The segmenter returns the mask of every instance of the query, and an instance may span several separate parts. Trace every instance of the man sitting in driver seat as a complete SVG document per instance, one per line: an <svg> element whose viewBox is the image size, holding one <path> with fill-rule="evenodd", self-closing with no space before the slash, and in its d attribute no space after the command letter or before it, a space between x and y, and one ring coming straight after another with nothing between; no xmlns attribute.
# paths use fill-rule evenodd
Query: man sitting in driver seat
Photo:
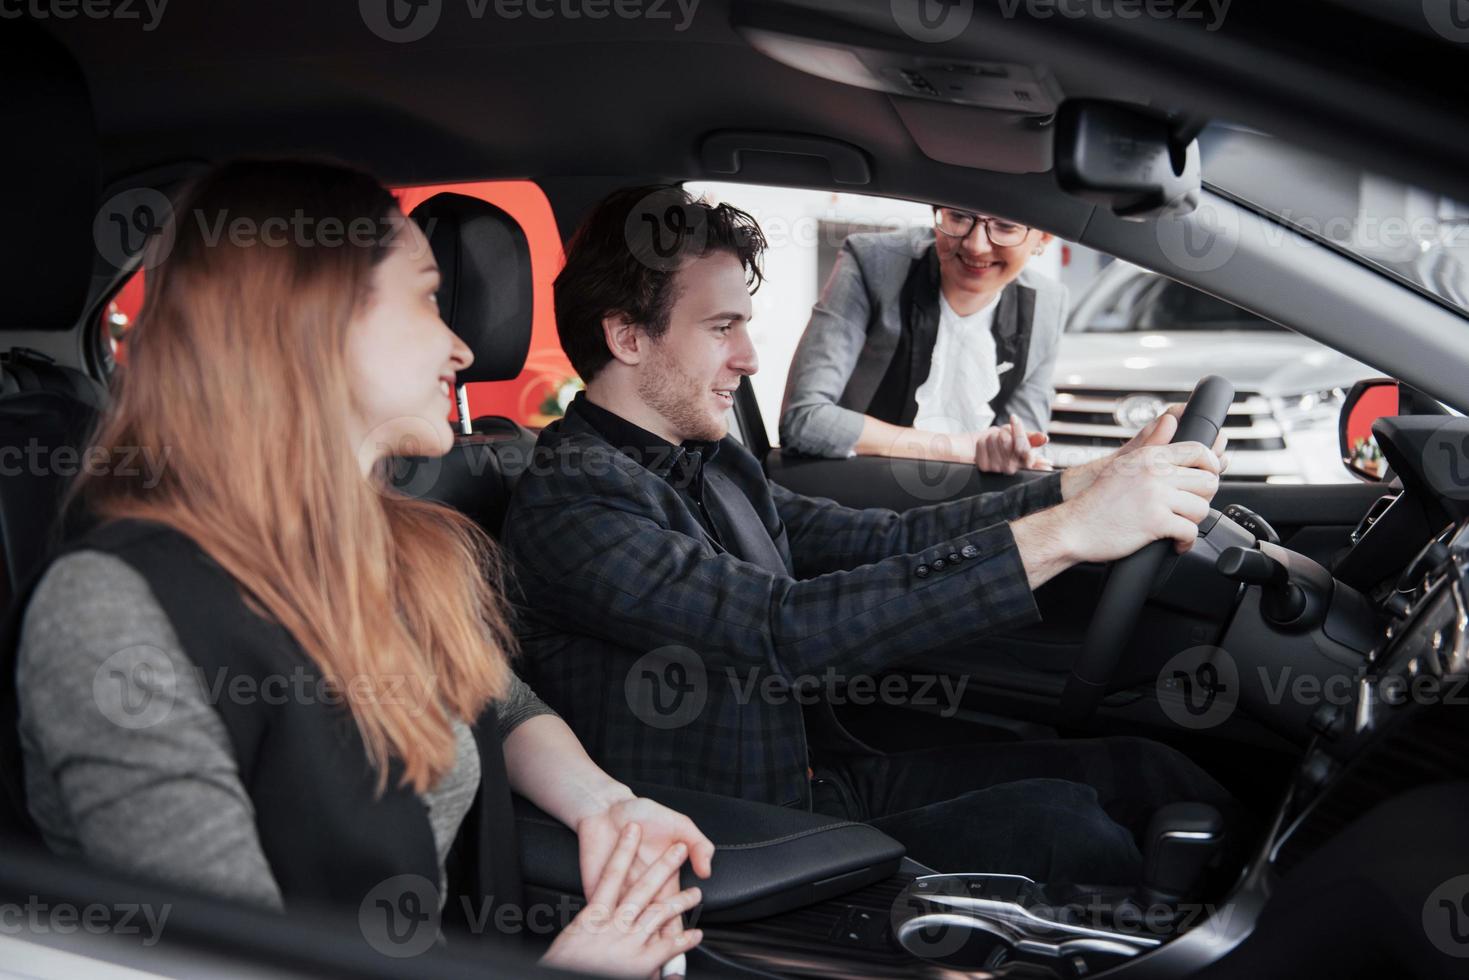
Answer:
<svg viewBox="0 0 1469 980"><path fill-rule="evenodd" d="M522 592L523 669L543 699L561 713L599 764L617 777L674 785L868 821L905 844L911 857L938 870L1024 874L1041 881L1135 883L1142 873L1137 839L1156 808L1183 799L1229 807L1227 791L1175 749L1138 737L997 743L879 755L810 756L798 692L827 679L869 677L925 653L961 648L979 634L1017 628L1040 618L1031 590L1077 562L1121 559L1158 538L1188 549L1219 482L1221 445L1168 444L1178 420L1167 414L1110 457L994 493L908 510L852 509L768 483L759 462L727 432L726 416L741 378L758 370L748 326L765 240L751 215L694 200L676 185L619 190L601 203L576 233L554 291L560 343L587 385L561 420L546 427L511 504L504 537Z"/></svg>

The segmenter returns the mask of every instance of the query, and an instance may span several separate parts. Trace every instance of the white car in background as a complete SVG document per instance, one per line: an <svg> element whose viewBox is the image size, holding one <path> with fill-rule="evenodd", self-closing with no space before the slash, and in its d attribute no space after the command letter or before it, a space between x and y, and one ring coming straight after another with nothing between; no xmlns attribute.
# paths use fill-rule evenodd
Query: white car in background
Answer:
<svg viewBox="0 0 1469 980"><path fill-rule="evenodd" d="M1074 465L1101 456L1122 444L1170 403L1185 401L1197 379L1206 374L1220 374L1235 384L1237 392L1223 431L1229 437L1230 479L1291 483L1340 483L1355 479L1341 463L1336 427L1341 400L1355 381L1381 374L1370 367L1307 338L1180 283L1123 261L1109 262L1075 304L1062 341L1053 378L1055 390L1047 454L1058 466Z"/></svg>

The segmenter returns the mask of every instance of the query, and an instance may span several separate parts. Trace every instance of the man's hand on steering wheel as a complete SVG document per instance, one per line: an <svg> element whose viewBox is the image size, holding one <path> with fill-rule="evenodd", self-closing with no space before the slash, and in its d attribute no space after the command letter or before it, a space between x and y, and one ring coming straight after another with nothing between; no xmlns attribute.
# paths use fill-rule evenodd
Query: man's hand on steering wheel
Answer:
<svg viewBox="0 0 1469 980"><path fill-rule="evenodd" d="M1071 554L1075 561L1110 561L1129 556L1157 538L1171 539L1179 553L1191 547L1219 484L1220 460L1211 450L1196 442L1147 446L1105 458L1087 488L1058 507L1065 511Z"/></svg>
<svg viewBox="0 0 1469 980"><path fill-rule="evenodd" d="M1114 459L1147 447L1168 445L1176 432L1179 419L1186 405L1178 403L1169 406L1166 411L1144 427L1127 442L1112 453L1093 461L1066 469L1062 477L1062 500L1069 500L1085 491ZM1221 433L1215 441L1212 451L1220 466L1219 472L1221 476L1228 468L1229 458L1225 451L1228 439Z"/></svg>

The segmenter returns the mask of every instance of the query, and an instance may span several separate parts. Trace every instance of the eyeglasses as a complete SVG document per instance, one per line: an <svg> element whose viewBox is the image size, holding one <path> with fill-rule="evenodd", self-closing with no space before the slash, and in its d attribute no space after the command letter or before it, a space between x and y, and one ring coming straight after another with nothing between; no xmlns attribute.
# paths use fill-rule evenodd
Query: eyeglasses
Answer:
<svg viewBox="0 0 1469 980"><path fill-rule="evenodd" d="M1030 231L1029 227L999 218L983 217L969 212L941 207L935 209L934 223L937 230L950 237L958 239L966 238L978 224L983 225L988 239L994 246L1011 247L1022 243Z"/></svg>

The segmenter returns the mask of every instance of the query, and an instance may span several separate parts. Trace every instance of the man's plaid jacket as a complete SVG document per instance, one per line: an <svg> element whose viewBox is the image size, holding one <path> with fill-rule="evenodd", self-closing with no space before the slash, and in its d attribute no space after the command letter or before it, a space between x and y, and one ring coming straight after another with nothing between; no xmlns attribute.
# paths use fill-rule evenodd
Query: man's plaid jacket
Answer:
<svg viewBox="0 0 1469 980"><path fill-rule="evenodd" d="M1021 626L1039 616L1007 521L1060 502L1060 476L1055 474L999 492L909 510L855 509L797 494L767 481L759 462L732 437L703 447L703 461L683 447L614 447L592 422L582 394L561 420L546 427L511 501L503 537L516 580L523 676L574 730L591 756L614 777L678 786L781 805L809 806L808 760L801 703L814 685L872 675L916 654L960 645L976 634ZM702 479L704 503L717 532L711 536L677 484L691 463Z"/></svg>

